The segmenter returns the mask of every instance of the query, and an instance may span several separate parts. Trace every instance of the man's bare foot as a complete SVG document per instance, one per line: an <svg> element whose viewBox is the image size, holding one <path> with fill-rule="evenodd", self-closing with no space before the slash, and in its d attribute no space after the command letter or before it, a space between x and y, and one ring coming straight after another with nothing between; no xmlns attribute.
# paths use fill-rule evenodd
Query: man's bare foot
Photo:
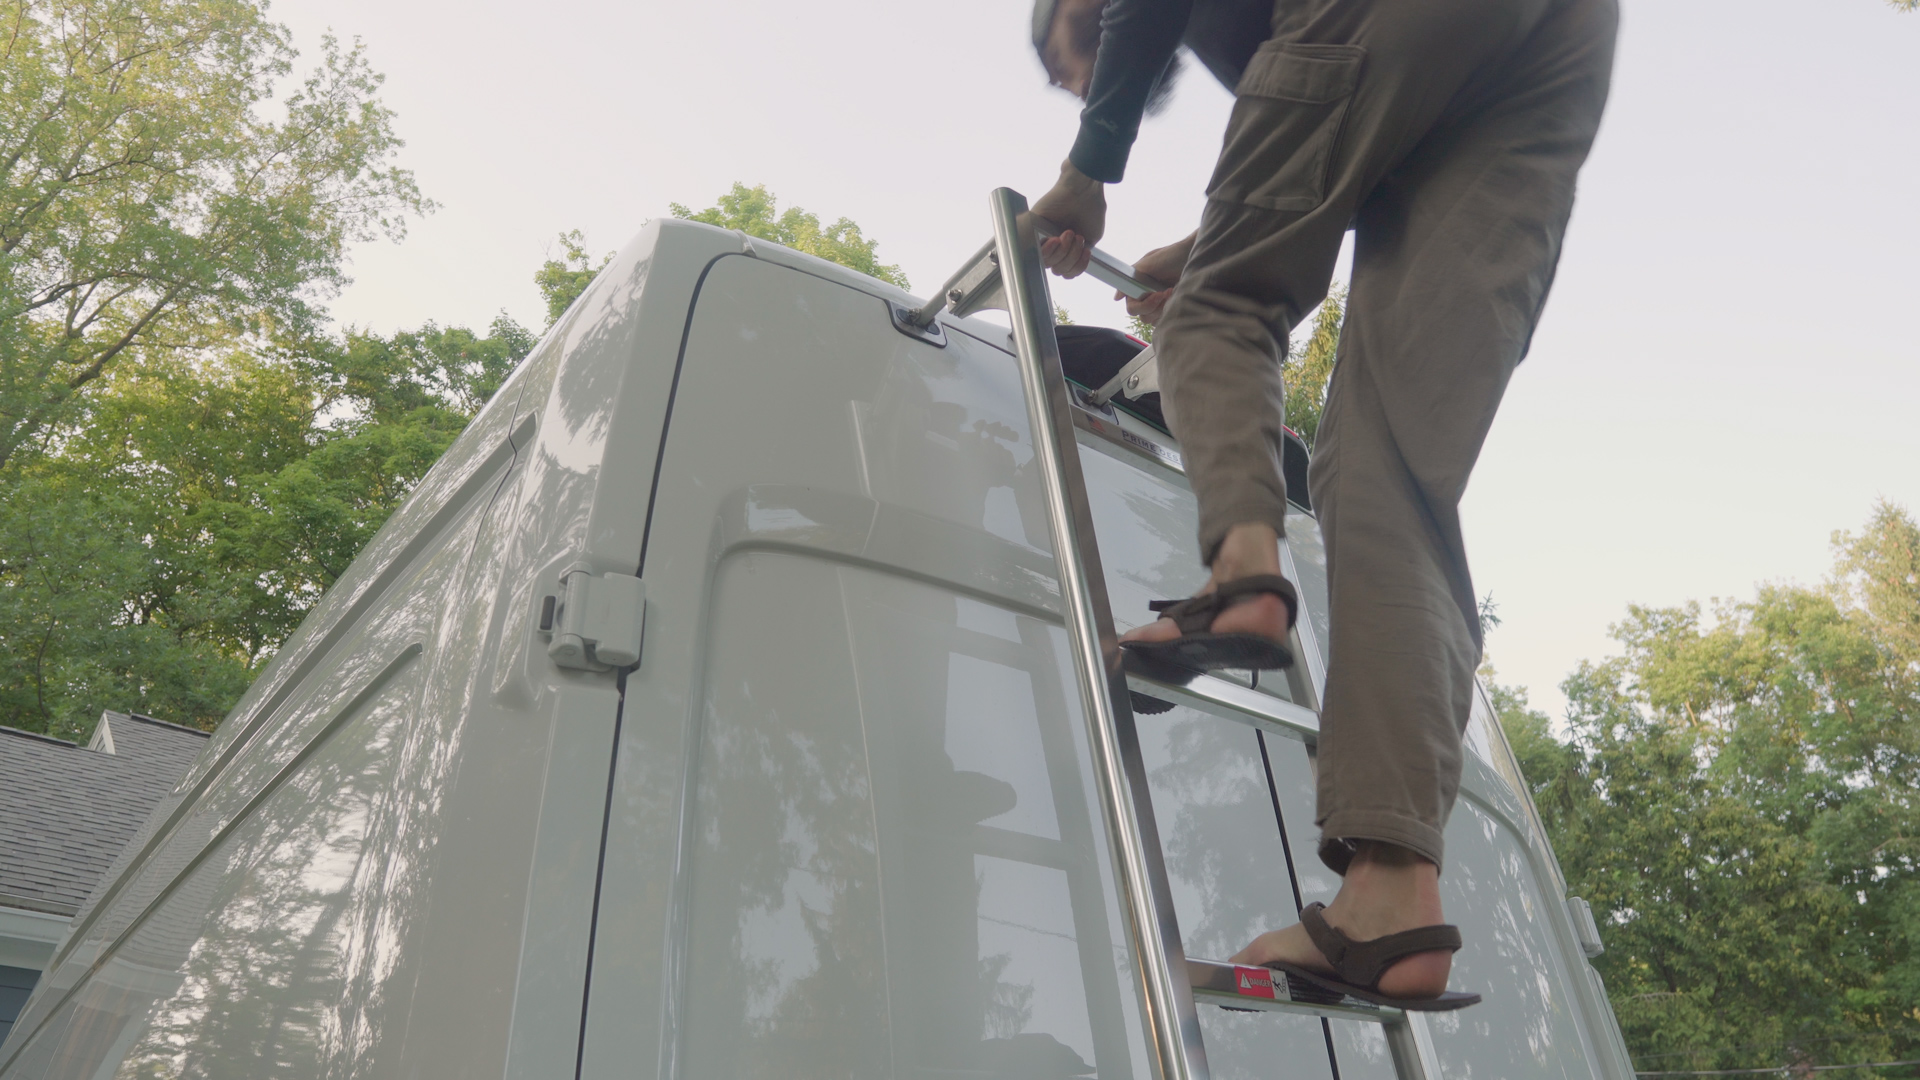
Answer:
<svg viewBox="0 0 1920 1080"><path fill-rule="evenodd" d="M1337 896L1324 912L1327 922L1357 941L1444 922L1438 890L1438 867L1403 847L1362 840ZM1382 974L1377 989L1386 996L1414 999L1436 997L1446 990L1451 964L1451 952L1440 950L1413 954L1395 963ZM1285 929L1264 933L1231 959L1233 963L1260 966L1279 959L1328 974L1334 970L1298 923Z"/></svg>
<svg viewBox="0 0 1920 1080"><path fill-rule="evenodd" d="M1200 595L1212 592L1222 583L1257 574L1279 574L1278 535L1272 528L1263 524L1241 524L1230 529L1212 565L1211 579ZM1213 633L1251 633L1278 640L1286 639L1289 625L1287 603L1277 595L1267 593L1252 596L1235 603L1217 616L1210 628ZM1121 641L1166 641L1178 638L1182 633L1171 619L1163 618L1122 636Z"/></svg>

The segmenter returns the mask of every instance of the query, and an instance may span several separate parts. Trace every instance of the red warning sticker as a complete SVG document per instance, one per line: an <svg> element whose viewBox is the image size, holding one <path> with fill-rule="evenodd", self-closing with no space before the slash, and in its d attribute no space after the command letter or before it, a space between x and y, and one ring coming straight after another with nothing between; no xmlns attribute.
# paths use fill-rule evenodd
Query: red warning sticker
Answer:
<svg viewBox="0 0 1920 1080"><path fill-rule="evenodd" d="M1276 995L1273 980L1273 970L1265 968L1240 966L1236 965L1234 969L1236 988L1239 995L1267 999L1275 999Z"/></svg>

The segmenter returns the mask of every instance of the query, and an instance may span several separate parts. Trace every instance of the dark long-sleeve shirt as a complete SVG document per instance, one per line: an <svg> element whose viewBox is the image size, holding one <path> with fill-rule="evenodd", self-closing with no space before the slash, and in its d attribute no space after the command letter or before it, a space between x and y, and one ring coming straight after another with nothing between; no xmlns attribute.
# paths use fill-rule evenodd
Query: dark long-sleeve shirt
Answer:
<svg viewBox="0 0 1920 1080"><path fill-rule="evenodd" d="M1068 159L1090 178L1110 183L1120 181L1143 114L1156 85L1165 75L1176 49L1184 42L1215 77L1232 90L1254 52L1269 34L1273 9L1271 0L1110 0L1104 12L1101 40L1079 132Z"/></svg>

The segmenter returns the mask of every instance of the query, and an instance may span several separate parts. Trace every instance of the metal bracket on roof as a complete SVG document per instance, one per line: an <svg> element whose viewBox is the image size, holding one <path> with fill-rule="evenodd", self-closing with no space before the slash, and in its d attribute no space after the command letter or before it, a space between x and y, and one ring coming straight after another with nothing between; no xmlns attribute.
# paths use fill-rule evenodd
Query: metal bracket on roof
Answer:
<svg viewBox="0 0 1920 1080"><path fill-rule="evenodd" d="M1097 390L1088 395L1088 400L1096 406L1104 405L1117 394L1132 399L1137 399L1145 394L1159 392L1160 386L1156 349L1151 343L1117 372L1115 376Z"/></svg>
<svg viewBox="0 0 1920 1080"><path fill-rule="evenodd" d="M915 310L893 301L887 301L890 316L895 328L908 336L923 340L938 347L945 347L946 339L943 329L937 321L931 321L923 325L914 323Z"/></svg>
<svg viewBox="0 0 1920 1080"><path fill-rule="evenodd" d="M998 263L998 254L992 250L984 250L983 256L957 275L947 288L945 297L955 318L965 317L981 310L991 309L1008 310L1008 302Z"/></svg>
<svg viewBox="0 0 1920 1080"><path fill-rule="evenodd" d="M911 310L892 305L895 327L910 336L929 337L928 330L939 333L936 318L943 310L949 310L956 319L989 308L1007 309L1007 303L994 243L989 241L953 275L946 281L924 306Z"/></svg>

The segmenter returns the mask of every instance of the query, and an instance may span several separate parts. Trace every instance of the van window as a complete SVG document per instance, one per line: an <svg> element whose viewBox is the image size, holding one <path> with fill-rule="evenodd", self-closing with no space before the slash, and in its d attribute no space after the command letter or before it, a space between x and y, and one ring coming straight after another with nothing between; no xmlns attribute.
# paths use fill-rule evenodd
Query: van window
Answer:
<svg viewBox="0 0 1920 1080"><path fill-rule="evenodd" d="M714 599L700 716L683 1075L1145 1076L1133 982L1063 629L1007 608L892 574L806 556L747 551L722 563Z"/></svg>
<svg viewBox="0 0 1920 1080"><path fill-rule="evenodd" d="M1192 956L1224 961L1260 933L1297 920L1294 887L1261 749L1261 736L1245 726L1184 707L1166 713L1136 717L1143 757L1148 772L1154 811L1185 949ZM1326 1037L1318 1018L1262 1012L1231 1012L1204 1004L1198 1010L1211 1074L1219 1080L1264 1080L1281 1074L1292 1080L1331 1080ZM1275 738L1268 743L1299 753L1299 743Z"/></svg>

